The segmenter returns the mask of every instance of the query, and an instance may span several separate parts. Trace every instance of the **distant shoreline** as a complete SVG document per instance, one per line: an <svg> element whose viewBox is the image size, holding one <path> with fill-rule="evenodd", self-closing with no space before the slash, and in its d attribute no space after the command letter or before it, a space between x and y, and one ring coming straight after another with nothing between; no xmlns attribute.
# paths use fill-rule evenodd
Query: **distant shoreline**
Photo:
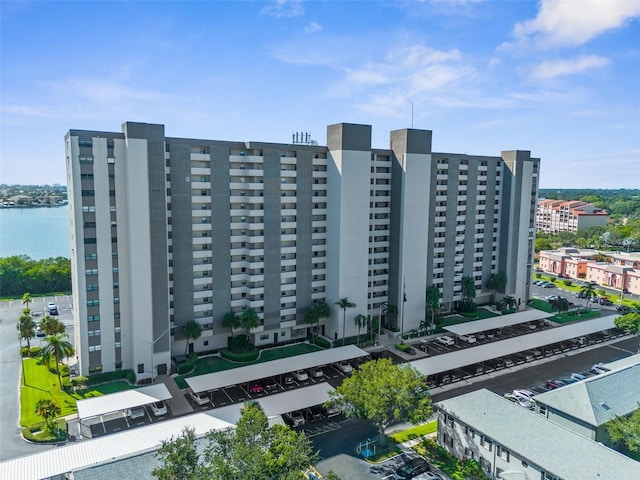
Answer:
<svg viewBox="0 0 640 480"><path fill-rule="evenodd" d="M65 203L66 204L48 205L10 205L0 204L0 208L13 209L21 209L44 208L52 208L65 207L69 205Z"/></svg>

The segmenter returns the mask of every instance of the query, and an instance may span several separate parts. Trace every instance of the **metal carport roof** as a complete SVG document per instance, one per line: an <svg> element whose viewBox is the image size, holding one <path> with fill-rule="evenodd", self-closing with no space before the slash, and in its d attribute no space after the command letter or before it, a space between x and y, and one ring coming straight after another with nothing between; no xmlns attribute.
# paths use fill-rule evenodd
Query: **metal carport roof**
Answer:
<svg viewBox="0 0 640 480"><path fill-rule="evenodd" d="M479 320L444 327L444 330L448 331L457 335L467 335L485 331L538 320L548 318L555 314L547 313L536 309L532 309L526 311Z"/></svg>
<svg viewBox="0 0 640 480"><path fill-rule="evenodd" d="M256 400L259 403L267 417L271 417L293 411L302 409L323 403L330 399L329 392L335 390L332 386L325 382L318 384L260 398ZM209 410L207 414L231 423L236 424L240 417L243 403L239 403L215 409Z"/></svg>
<svg viewBox="0 0 640 480"><path fill-rule="evenodd" d="M425 375L431 375L451 370L511 354L594 333L616 327L613 320L620 315L612 315L553 328L504 340L489 343L435 356L413 361L409 363Z"/></svg>
<svg viewBox="0 0 640 480"><path fill-rule="evenodd" d="M170 400L172 396L166 386L162 383L116 393L81 400L77 401L78 417L81 420L87 418L115 412L153 403L160 400Z"/></svg>
<svg viewBox="0 0 640 480"><path fill-rule="evenodd" d="M185 379L190 388L195 392L201 392L244 383L260 379L288 373L300 369L306 369L366 356L367 352L353 345L352 345L310 353L237 368L224 371L211 373Z"/></svg>
<svg viewBox="0 0 640 480"><path fill-rule="evenodd" d="M159 448L162 441L180 435L184 428L193 428L197 437L201 437L210 431L228 428L234 426L229 423L202 413L191 415L161 422L111 435L71 444L43 452L14 459L0 463L0 478L15 480L32 480L43 479L139 455Z"/></svg>

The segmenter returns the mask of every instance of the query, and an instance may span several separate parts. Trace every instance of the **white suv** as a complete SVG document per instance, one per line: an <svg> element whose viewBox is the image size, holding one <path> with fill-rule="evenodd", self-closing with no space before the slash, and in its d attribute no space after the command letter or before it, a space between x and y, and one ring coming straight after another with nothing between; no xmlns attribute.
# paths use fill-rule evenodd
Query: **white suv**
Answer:
<svg viewBox="0 0 640 480"><path fill-rule="evenodd" d="M195 392L191 392L190 395L193 401L198 405L206 405L210 400L206 394L207 393L201 392L199 393Z"/></svg>
<svg viewBox="0 0 640 480"><path fill-rule="evenodd" d="M451 337L447 336L439 336L436 338L436 342L448 346L452 346L455 344L455 340Z"/></svg>
<svg viewBox="0 0 640 480"><path fill-rule="evenodd" d="M459 335L458 338L463 341L467 343L472 344L477 342L475 335Z"/></svg>

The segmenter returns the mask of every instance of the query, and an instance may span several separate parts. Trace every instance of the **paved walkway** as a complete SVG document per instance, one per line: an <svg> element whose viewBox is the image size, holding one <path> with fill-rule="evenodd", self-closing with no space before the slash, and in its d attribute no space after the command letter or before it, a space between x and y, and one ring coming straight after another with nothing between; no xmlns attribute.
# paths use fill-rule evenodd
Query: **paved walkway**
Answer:
<svg viewBox="0 0 640 480"><path fill-rule="evenodd" d="M163 383L168 389L172 396L170 403L171 412L174 417L189 414L194 412L193 408L172 377L167 375L156 377L156 383Z"/></svg>

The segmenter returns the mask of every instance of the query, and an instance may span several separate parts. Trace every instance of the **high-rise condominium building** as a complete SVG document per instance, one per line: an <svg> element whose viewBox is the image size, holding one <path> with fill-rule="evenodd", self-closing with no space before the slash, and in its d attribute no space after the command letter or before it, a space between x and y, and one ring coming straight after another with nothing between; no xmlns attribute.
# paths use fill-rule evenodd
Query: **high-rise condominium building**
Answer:
<svg viewBox="0 0 640 480"><path fill-rule="evenodd" d="M158 375L168 371L172 355L182 354L189 348L207 352L226 346L230 331L221 325L225 313L251 308L260 316L260 326L249 333L255 345L277 344L307 337L310 327L303 319L313 301L325 301L331 308L331 317L320 320L319 331L330 340L358 334L355 316L377 317L391 304L399 311L390 321L405 331L418 328L425 317L425 290L434 284L439 289L442 309L449 310L461 299L463 277L473 278L479 303L490 298L486 282L497 271L507 274L506 293L524 301L528 296L533 243L539 162L526 151L506 151L496 157L431 152L431 131L408 129L391 132L390 149L371 149L371 126L339 123L328 127L327 146L166 138L163 125L126 122L121 133L72 130L65 136L71 221L75 339L82 374L130 367L140 375ZM203 334L189 347L178 328L193 319L203 326ZM344 298L356 306L342 310L335 303Z"/></svg>

